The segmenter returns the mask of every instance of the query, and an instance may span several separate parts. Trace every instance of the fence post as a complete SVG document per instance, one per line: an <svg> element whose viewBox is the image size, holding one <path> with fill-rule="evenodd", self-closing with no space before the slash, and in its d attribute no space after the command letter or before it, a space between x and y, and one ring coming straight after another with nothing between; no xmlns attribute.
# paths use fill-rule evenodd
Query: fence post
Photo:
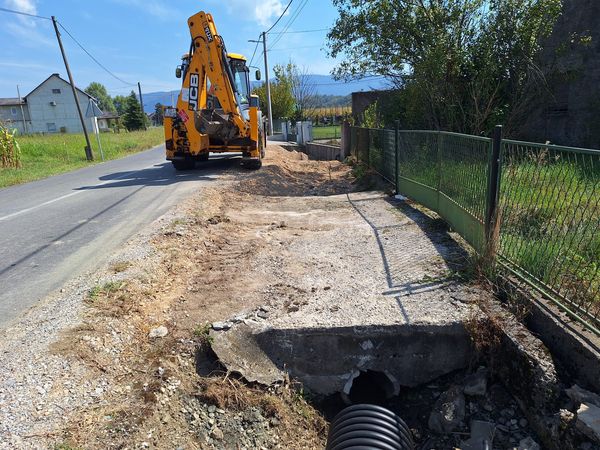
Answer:
<svg viewBox="0 0 600 450"><path fill-rule="evenodd" d="M444 149L444 135L441 130L436 133L438 138L437 147L437 192L438 196L437 197L439 205L439 195L442 190L442 160L443 160L442 156ZM438 210L436 206L436 211Z"/></svg>
<svg viewBox="0 0 600 450"><path fill-rule="evenodd" d="M400 194L399 189L399 135L400 121L396 119L395 124L395 136L394 140L395 148L395 168L394 172L395 178L395 182L396 194Z"/></svg>
<svg viewBox="0 0 600 450"><path fill-rule="evenodd" d="M492 143L492 152L489 163L487 195L486 200L485 231L486 246L491 244L490 240L494 238L493 234L494 232L495 219L497 215L500 181L500 164L502 137L502 125L497 125L494 129Z"/></svg>
<svg viewBox="0 0 600 450"><path fill-rule="evenodd" d="M367 127L366 131L367 141L367 167L371 169L371 129Z"/></svg>

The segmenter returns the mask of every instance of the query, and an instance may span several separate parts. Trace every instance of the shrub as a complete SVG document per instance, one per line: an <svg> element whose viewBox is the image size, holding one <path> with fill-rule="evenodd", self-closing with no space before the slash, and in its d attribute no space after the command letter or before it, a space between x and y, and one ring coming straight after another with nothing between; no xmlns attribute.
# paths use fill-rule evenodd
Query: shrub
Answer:
<svg viewBox="0 0 600 450"><path fill-rule="evenodd" d="M0 123L0 168L21 168L21 154L19 145L16 139L16 130L9 130L5 125Z"/></svg>

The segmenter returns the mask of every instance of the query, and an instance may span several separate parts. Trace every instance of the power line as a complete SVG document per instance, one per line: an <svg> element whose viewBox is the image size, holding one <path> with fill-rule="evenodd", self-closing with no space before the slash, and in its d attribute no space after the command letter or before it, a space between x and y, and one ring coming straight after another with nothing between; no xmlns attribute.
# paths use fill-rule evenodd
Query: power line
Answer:
<svg viewBox="0 0 600 450"><path fill-rule="evenodd" d="M260 34L256 42L255 48L253 52L252 57L251 57L249 66L252 66L253 61L256 54L257 49L259 44L260 44L261 35Z"/></svg>
<svg viewBox="0 0 600 450"><path fill-rule="evenodd" d="M266 32L267 33L269 33L278 23L285 14L291 5L293 1L294 0L290 0L286 7L282 13L276 21Z"/></svg>
<svg viewBox="0 0 600 450"><path fill-rule="evenodd" d="M272 48L280 41L284 34L283 33L287 32L289 28L294 22L300 14L305 6L307 5L308 0L304 0L298 7L287 22L283 29L282 34L279 34L279 35L271 45L271 49Z"/></svg>
<svg viewBox="0 0 600 450"><path fill-rule="evenodd" d="M328 31L331 29L329 28L321 28L323 29L303 30L293 31L277 32L273 32L270 34L291 34L308 33L317 32Z"/></svg>
<svg viewBox="0 0 600 450"><path fill-rule="evenodd" d="M28 13L20 11L18 11L6 8L0 7L0 11L16 14L35 18L47 20L51 20L51 18Z"/></svg>
<svg viewBox="0 0 600 450"><path fill-rule="evenodd" d="M60 26L67 34L86 54L99 66L111 76L124 84L128 86L134 86L137 85L133 83L129 83L116 75L107 68L101 63L81 44L62 24L63 23L58 22Z"/></svg>
<svg viewBox="0 0 600 450"><path fill-rule="evenodd" d="M286 7L282 13L275 22L265 33L269 33L279 22L285 14L291 5L293 1L294 0L290 0ZM261 35L259 35L249 65L251 66L253 62L259 43L260 43Z"/></svg>
<svg viewBox="0 0 600 450"><path fill-rule="evenodd" d="M310 46L300 46L296 47L280 48L272 48L267 51L287 51L299 49L322 48L321 47L323 46L319 45L314 45Z"/></svg>

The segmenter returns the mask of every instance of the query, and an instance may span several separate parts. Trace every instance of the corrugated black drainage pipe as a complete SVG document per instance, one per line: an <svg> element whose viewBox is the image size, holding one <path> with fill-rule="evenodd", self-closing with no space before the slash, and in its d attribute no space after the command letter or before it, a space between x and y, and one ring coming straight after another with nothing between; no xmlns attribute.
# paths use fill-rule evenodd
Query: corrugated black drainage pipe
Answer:
<svg viewBox="0 0 600 450"><path fill-rule="evenodd" d="M395 414L387 409L380 406L369 404L359 404L345 408L335 417L331 425L327 441L326 450L359 449L406 450L414 450L414 444L410 430L403 420Z"/></svg>

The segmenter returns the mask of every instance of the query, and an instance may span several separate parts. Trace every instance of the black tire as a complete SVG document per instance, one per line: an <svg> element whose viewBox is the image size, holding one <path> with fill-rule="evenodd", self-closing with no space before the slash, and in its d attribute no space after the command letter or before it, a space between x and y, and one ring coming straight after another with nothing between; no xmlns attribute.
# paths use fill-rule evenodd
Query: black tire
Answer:
<svg viewBox="0 0 600 450"><path fill-rule="evenodd" d="M209 160L209 152L205 152L198 155L198 159L200 162L204 162Z"/></svg>
<svg viewBox="0 0 600 450"><path fill-rule="evenodd" d="M261 168L262 166L262 160L260 159L256 159L258 160L251 160L244 163L244 167L251 170L257 170Z"/></svg>
<svg viewBox="0 0 600 450"><path fill-rule="evenodd" d="M179 160L175 160L171 162L176 171L181 171L190 170L194 169L195 165L195 161Z"/></svg>

